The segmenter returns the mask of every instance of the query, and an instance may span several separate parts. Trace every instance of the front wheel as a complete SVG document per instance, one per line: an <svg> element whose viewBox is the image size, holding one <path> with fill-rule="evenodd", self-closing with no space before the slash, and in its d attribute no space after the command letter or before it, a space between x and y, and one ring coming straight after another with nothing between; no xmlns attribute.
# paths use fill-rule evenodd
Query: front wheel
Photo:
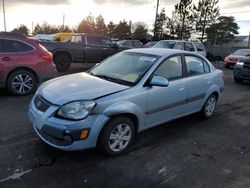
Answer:
<svg viewBox="0 0 250 188"><path fill-rule="evenodd" d="M134 138L135 134L135 130L133 121L131 119L121 116L123 117L117 117L113 119L107 124L102 133L99 140L99 149L104 153L110 155L118 155L124 152L128 149L132 142Z"/></svg>
<svg viewBox="0 0 250 188"><path fill-rule="evenodd" d="M207 119L211 117L213 114L214 113L217 102L217 96L214 94L210 95L210 96L205 103L201 111L201 115L205 118Z"/></svg>

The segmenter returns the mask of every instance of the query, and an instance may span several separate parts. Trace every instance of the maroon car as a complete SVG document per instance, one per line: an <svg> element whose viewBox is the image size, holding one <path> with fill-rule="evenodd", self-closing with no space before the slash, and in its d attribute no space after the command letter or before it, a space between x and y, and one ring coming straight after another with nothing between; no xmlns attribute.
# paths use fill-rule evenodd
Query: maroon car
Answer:
<svg viewBox="0 0 250 188"><path fill-rule="evenodd" d="M27 37L23 35L5 32L0 32L0 87L6 87L11 94L18 95L25 95L34 92L41 81L47 79L54 77L56 73L56 69L53 60L53 55L49 52L35 40Z"/></svg>

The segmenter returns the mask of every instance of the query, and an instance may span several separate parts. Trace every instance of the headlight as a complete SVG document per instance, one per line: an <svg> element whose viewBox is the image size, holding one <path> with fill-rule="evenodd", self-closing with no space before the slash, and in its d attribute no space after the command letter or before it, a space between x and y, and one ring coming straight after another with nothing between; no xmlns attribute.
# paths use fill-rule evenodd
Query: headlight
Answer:
<svg viewBox="0 0 250 188"><path fill-rule="evenodd" d="M242 62L237 62L236 65L239 66L243 67L244 63Z"/></svg>
<svg viewBox="0 0 250 188"><path fill-rule="evenodd" d="M76 101L74 102L73 102L66 104L60 108L57 114L60 116L70 119L77 120L83 119L89 115L89 114L93 109L94 108L96 103L93 101Z"/></svg>

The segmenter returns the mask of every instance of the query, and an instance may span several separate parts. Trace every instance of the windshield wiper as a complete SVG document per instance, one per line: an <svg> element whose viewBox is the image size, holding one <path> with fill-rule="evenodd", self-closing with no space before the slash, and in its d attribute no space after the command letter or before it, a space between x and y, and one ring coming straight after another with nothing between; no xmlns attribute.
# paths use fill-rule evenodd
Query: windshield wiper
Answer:
<svg viewBox="0 0 250 188"><path fill-rule="evenodd" d="M91 75L101 78L105 80L106 80L120 84L129 86L133 86L134 84L128 81L116 78L111 77L104 75L95 74L91 73Z"/></svg>

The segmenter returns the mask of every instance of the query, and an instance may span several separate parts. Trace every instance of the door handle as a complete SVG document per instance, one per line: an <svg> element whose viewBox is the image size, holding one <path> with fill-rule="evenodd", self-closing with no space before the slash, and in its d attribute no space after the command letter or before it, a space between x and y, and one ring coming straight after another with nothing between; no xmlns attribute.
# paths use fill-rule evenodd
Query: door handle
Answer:
<svg viewBox="0 0 250 188"><path fill-rule="evenodd" d="M102 48L103 50L107 50L107 48Z"/></svg>
<svg viewBox="0 0 250 188"><path fill-rule="evenodd" d="M9 57L3 57L2 60L5 61L11 61L11 58Z"/></svg>
<svg viewBox="0 0 250 188"><path fill-rule="evenodd" d="M205 82L208 84L210 84L213 83L209 80Z"/></svg>
<svg viewBox="0 0 250 188"><path fill-rule="evenodd" d="M179 85L178 88L179 91L183 91L185 89L185 85Z"/></svg>

